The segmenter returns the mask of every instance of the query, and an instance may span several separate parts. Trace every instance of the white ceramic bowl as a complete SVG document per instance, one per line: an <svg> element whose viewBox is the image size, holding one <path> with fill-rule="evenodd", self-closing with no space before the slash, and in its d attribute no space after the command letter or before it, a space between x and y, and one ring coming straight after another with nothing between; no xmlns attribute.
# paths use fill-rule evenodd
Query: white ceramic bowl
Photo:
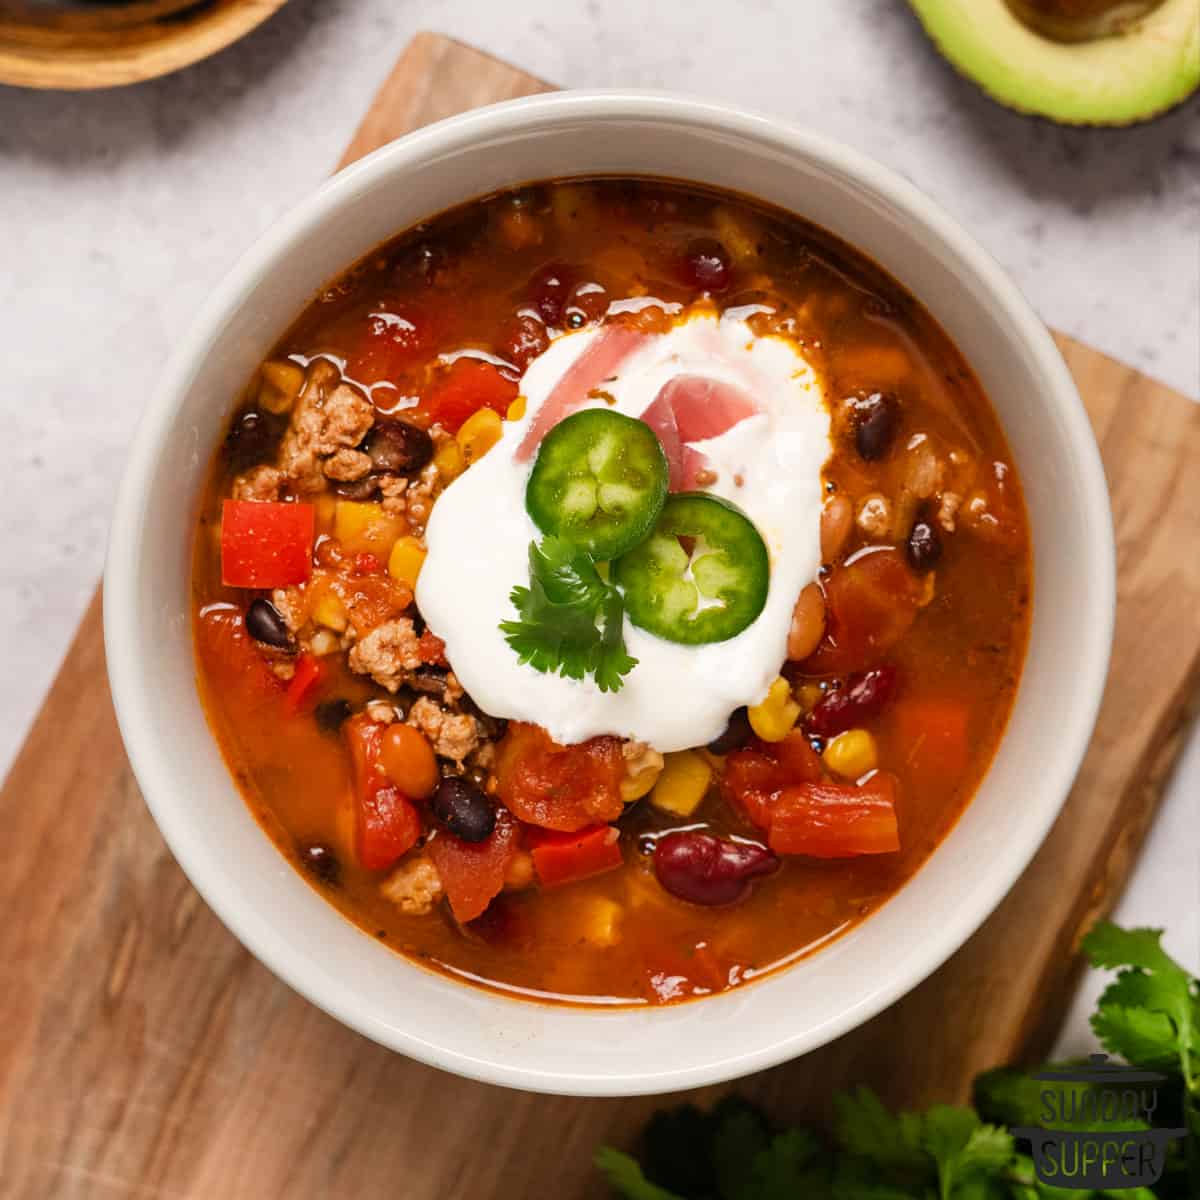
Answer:
<svg viewBox="0 0 1200 1200"><path fill-rule="evenodd" d="M1061 808L1089 738L1106 676L1114 611L1114 556L1107 490L1092 431L1066 368L1046 331L1010 282L972 240L908 182L850 150L779 122L712 103L653 94L559 93L478 110L414 133L342 172L275 225L232 270L178 348L136 436L114 517L105 583L105 630L112 691L133 768L163 834L189 878L228 927L269 968L328 1013L388 1047L445 1069L495 1083L551 1092L617 1096L692 1087L756 1071L810 1050L869 1018L927 976L981 924L1025 867ZM196 697L189 617L189 553L204 471L244 380L319 287L375 245L451 205L509 185L547 177L630 173L660 175L742 190L825 226L879 262L928 305L976 369L1003 422L1024 480L1034 538L1036 573L1032 638L1012 723L981 790L943 845L901 892L858 928L792 968L726 994L666 1008L583 1010L519 1001L469 987L416 966L356 929L304 882L257 826L230 777Z"/></svg>

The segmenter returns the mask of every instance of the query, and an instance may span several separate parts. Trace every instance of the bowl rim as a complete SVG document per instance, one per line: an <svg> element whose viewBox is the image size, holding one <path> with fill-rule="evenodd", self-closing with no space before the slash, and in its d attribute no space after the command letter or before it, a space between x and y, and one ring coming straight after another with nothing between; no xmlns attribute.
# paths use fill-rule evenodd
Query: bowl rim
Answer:
<svg viewBox="0 0 1200 1200"><path fill-rule="evenodd" d="M113 702L131 765L155 821L179 865L216 915L254 956L295 991L347 1026L410 1058L475 1080L547 1093L598 1096L631 1096L697 1087L765 1069L822 1045L870 1019L928 977L980 927L1023 872L1059 815L1089 744L1107 676L1115 616L1115 552L1108 490L1094 433L1069 371L1047 329L993 258L951 217L902 176L850 147L777 118L704 99L657 91L608 89L546 93L475 109L407 134L337 173L271 225L239 259L212 293L171 354L136 429L113 513L104 581L104 638ZM171 433L173 417L200 360L247 286L266 277L286 248L303 241L326 216L378 181L426 157L539 122L622 119L669 123L731 134L823 167L884 194L907 222L927 233L978 282L1014 328L1048 394L1054 394L1075 458L1093 533L1091 590L1096 616L1076 681L1079 703L1063 717L1058 760L1044 777L1045 802L1023 819L993 864L993 885L987 895L944 913L939 933L832 1019L798 1033L783 1030L763 1039L755 1051L700 1062L616 1077L569 1069L548 1070L520 1065L518 1053L487 1061L384 1021L349 987L319 987L307 963L271 936L273 922L257 911L241 909L209 879L170 799L172 774L168 756L148 733L149 697L139 682L145 655L135 614L137 586L142 567L138 537L156 464Z"/></svg>

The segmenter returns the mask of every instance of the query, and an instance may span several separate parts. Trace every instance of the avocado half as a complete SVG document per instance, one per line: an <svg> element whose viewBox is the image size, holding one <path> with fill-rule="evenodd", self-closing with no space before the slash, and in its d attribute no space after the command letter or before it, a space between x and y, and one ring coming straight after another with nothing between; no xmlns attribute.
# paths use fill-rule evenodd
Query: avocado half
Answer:
<svg viewBox="0 0 1200 1200"><path fill-rule="evenodd" d="M1018 111L1036 114L1064 124L1123 125L1151 118L1182 101L1200 85L1200 0L1165 0L1148 12L1102 37L1083 41L1054 40L1024 23L1006 0L908 0L930 36L946 59L999 102Z"/></svg>

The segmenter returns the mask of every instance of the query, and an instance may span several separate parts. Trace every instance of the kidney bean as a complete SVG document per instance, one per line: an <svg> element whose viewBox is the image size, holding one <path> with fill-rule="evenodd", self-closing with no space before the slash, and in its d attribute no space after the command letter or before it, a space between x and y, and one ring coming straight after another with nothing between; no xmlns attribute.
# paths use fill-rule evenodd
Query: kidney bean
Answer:
<svg viewBox="0 0 1200 1200"><path fill-rule="evenodd" d="M246 630L255 640L279 649L290 649L292 645L291 634L282 616L272 603L261 597L255 599L248 608L245 619Z"/></svg>
<svg viewBox="0 0 1200 1200"><path fill-rule="evenodd" d="M843 686L828 691L815 706L807 718L806 725L809 732L828 738L852 728L879 713L895 693L899 674L894 666L886 665L869 671L851 675Z"/></svg>
<svg viewBox="0 0 1200 1200"><path fill-rule="evenodd" d="M574 289L565 312L565 319L568 328L577 329L600 320L606 314L609 304L608 294L601 284L593 282L584 282Z"/></svg>
<svg viewBox="0 0 1200 1200"><path fill-rule="evenodd" d="M736 708L730 715L725 731L705 747L713 754L724 755L746 744L753 735L746 707Z"/></svg>
<svg viewBox="0 0 1200 1200"><path fill-rule="evenodd" d="M942 552L942 542L936 528L927 520L919 519L914 524L907 540L906 555L909 563L915 570L923 572L931 570L940 559Z"/></svg>
<svg viewBox="0 0 1200 1200"><path fill-rule="evenodd" d="M444 776L429 803L433 814L451 834L468 843L479 843L491 835L496 823L496 812L481 788L474 783L460 776Z"/></svg>
<svg viewBox="0 0 1200 1200"><path fill-rule="evenodd" d="M654 856L654 866L657 879L663 888L674 896L694 904L712 906L731 904L743 898L754 880L771 874L778 868L778 858L767 848L757 843L726 840L701 831L683 830L670 833L656 841Z"/></svg>
<svg viewBox="0 0 1200 1200"><path fill-rule="evenodd" d="M882 458L890 448L895 436L899 422L898 403L891 393L873 393L855 404L856 415L855 444L860 457L867 461L875 461Z"/></svg>
<svg viewBox="0 0 1200 1200"><path fill-rule="evenodd" d="M529 313L523 313L516 316L509 325L501 342L499 352L504 358L522 371L536 358L545 351L549 344L549 336L544 323L539 317Z"/></svg>
<svg viewBox="0 0 1200 1200"><path fill-rule="evenodd" d="M556 263L545 266L534 275L528 284L527 293L531 303L546 325L555 328L561 328L573 280L569 268Z"/></svg>
<svg viewBox="0 0 1200 1200"><path fill-rule="evenodd" d="M364 448L377 470L389 473L408 475L417 473L432 460L434 452L433 442L429 434L417 426L398 419L379 419L365 440Z"/></svg>
<svg viewBox="0 0 1200 1200"><path fill-rule="evenodd" d="M688 244L680 266L680 274L685 283L700 290L718 294L728 288L732 275L729 253L720 242L711 238L698 238Z"/></svg>

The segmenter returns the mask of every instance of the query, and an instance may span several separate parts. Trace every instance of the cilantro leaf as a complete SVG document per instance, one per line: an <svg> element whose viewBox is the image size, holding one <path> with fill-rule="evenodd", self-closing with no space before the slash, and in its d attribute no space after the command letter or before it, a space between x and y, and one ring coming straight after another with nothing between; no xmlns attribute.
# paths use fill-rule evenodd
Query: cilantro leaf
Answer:
<svg viewBox="0 0 1200 1200"><path fill-rule="evenodd" d="M610 1147L602 1147L594 1157L595 1166L600 1170L615 1193L630 1200L685 1200L679 1195L658 1186L647 1179L637 1161L629 1155Z"/></svg>
<svg viewBox="0 0 1200 1200"><path fill-rule="evenodd" d="M959 1186L978 1176L998 1172L1010 1163L1014 1155L1014 1143L1011 1134L995 1126L983 1124L973 1110L945 1105L936 1105L927 1112L922 1121L921 1145L934 1161L938 1173L939 1193L943 1200L949 1200Z"/></svg>
<svg viewBox="0 0 1200 1200"><path fill-rule="evenodd" d="M921 1147L921 1121L915 1114L903 1113L893 1117L870 1088L861 1085L855 1092L834 1096L836 1132L840 1143L848 1150L884 1167L898 1167L919 1172L927 1172L929 1163Z"/></svg>
<svg viewBox="0 0 1200 1200"><path fill-rule="evenodd" d="M576 680L593 674L601 691L619 691L624 677L638 662L627 653L623 636L624 609L621 594L601 577L592 559L561 538L547 537L539 544L529 544L530 586L516 586L509 595L519 619L500 622L500 629L522 663L544 673L557 673Z"/></svg>
<svg viewBox="0 0 1200 1200"><path fill-rule="evenodd" d="M1139 1065L1173 1066L1182 1073L1188 1091L1196 1089L1199 1064L1193 1060L1200 1056L1197 1028L1200 1023L1200 1000L1197 996L1197 982L1161 948L1162 930L1145 928L1125 930L1108 921L1098 923L1083 939L1082 947L1095 967L1124 968L1101 996L1091 1025L1105 1048Z"/></svg>

